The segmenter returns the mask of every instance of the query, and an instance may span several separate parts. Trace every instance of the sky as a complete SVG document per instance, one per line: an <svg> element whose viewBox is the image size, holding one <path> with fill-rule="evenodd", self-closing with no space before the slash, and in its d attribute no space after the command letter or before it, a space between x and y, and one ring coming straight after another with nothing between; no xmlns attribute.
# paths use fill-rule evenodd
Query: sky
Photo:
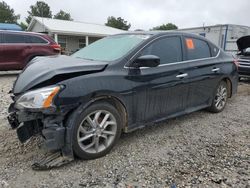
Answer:
<svg viewBox="0 0 250 188"><path fill-rule="evenodd" d="M60 9L70 13L72 17L75 21L89 22L90 23L105 24L109 16L121 17L132 24L130 30L140 29L147 30L153 27L171 22L181 28L197 27L205 25L206 26L218 24L236 24L250 26L250 0L193 0L88 0L90 1L82 0L44 0L50 7L54 15L61 10ZM30 6L36 3L36 0L3 0L15 10L15 13L21 15L21 20L24 21Z"/></svg>

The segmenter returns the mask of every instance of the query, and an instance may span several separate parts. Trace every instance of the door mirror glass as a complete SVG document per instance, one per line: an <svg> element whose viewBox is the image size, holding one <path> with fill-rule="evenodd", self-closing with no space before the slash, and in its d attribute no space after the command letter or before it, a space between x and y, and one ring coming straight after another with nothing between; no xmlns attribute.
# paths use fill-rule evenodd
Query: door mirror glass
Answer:
<svg viewBox="0 0 250 188"><path fill-rule="evenodd" d="M160 63L160 58L158 56L152 55L144 55L142 56L141 56L135 60L134 64L133 62L133 67L139 68L140 67L157 67Z"/></svg>

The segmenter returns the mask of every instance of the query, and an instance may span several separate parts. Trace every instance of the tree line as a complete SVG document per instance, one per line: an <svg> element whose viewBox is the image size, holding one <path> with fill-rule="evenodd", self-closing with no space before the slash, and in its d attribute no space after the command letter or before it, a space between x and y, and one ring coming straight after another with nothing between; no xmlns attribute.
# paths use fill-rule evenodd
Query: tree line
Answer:
<svg viewBox="0 0 250 188"><path fill-rule="evenodd" d="M0 1L0 23L15 23L21 26L23 30L27 30L27 26L31 21L33 16L58 19L64 20L68 20L73 21L73 19L70 14L62 10L61 10L57 13L53 15L49 5L46 3L42 1L38 1L33 5L30 6L30 10L27 11L28 15L25 19L26 23L24 22L17 22L20 18L20 14L15 14L15 13L14 9L9 6L6 2L2 1L1 3ZM107 18L107 22L104 25L119 29L125 30L129 30L131 26L131 24L127 21L120 17L117 17L111 16ZM163 24L159 26L154 27L149 30L171 30L178 29L178 28L175 24L171 23L166 23L168 24Z"/></svg>

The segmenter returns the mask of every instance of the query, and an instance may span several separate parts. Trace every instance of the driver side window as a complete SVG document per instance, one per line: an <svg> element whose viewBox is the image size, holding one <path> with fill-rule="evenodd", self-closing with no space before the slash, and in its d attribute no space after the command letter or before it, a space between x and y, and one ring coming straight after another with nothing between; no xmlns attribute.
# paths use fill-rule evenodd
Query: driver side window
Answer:
<svg viewBox="0 0 250 188"><path fill-rule="evenodd" d="M148 46L142 50L141 55L154 55L159 57L160 59L160 64L166 64L171 63L178 62L182 61L182 52L181 41L180 37L174 36L175 37L171 37L161 38L155 41Z"/></svg>

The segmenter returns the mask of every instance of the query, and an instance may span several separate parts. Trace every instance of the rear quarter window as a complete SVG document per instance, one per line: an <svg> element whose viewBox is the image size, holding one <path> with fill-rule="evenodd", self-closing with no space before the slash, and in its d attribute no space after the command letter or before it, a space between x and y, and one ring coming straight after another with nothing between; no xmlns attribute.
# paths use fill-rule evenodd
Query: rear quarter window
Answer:
<svg viewBox="0 0 250 188"><path fill-rule="evenodd" d="M186 49L187 55L186 53L187 59L187 60L191 60L207 58L211 57L211 51L209 46L207 42L203 40L198 39L189 37L185 37L185 43Z"/></svg>
<svg viewBox="0 0 250 188"><path fill-rule="evenodd" d="M28 38L28 42L31 43L42 44L46 44L49 42L44 39L38 36L27 36Z"/></svg>

